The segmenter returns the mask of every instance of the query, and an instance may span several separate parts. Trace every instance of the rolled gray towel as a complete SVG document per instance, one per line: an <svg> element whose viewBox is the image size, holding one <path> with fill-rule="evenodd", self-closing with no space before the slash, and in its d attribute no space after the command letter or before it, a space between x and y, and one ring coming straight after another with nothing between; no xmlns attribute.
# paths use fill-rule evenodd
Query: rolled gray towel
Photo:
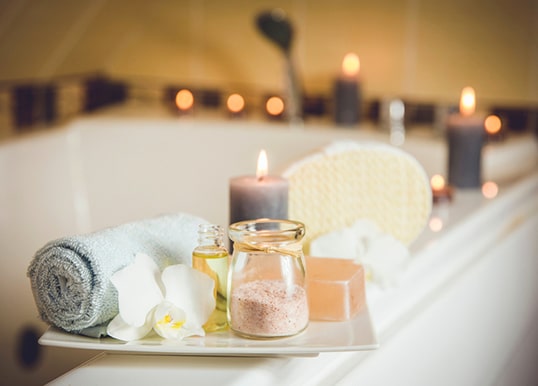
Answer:
<svg viewBox="0 0 538 386"><path fill-rule="evenodd" d="M118 298L116 289L110 280L111 275L133 261L136 254L140 252L153 257L162 270L166 265L181 263L190 265L192 250L197 246L197 237L198 225L207 221L189 214L175 214L129 223L88 234L62 238L50 242L36 252L29 266L27 275L30 279L34 298L41 318L49 324L70 332L91 335L101 335L103 330L98 327L106 323L118 313Z"/></svg>

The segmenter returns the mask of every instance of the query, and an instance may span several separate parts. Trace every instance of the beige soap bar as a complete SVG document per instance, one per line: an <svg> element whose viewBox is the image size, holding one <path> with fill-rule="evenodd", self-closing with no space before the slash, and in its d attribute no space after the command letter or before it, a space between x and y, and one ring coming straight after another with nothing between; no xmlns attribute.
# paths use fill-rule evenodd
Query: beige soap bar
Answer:
<svg viewBox="0 0 538 386"><path fill-rule="evenodd" d="M344 321L353 318L358 312L362 310L366 303L365 294L365 276L363 266L347 259L314 257L306 256L307 288L310 316L310 320L333 321Z"/></svg>

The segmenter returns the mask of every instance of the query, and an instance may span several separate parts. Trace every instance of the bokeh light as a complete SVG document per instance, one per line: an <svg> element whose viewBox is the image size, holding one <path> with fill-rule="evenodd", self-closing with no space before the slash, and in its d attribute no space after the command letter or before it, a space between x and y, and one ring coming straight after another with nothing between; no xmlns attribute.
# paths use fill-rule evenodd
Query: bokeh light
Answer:
<svg viewBox="0 0 538 386"><path fill-rule="evenodd" d="M356 54L352 53L349 53L345 55L345 56L342 63L342 70L345 76L352 77L357 76L359 72L360 68L360 62L359 58Z"/></svg>
<svg viewBox="0 0 538 386"><path fill-rule="evenodd" d="M435 216L430 218L429 225L430 230L431 230L434 232L438 232L442 230L443 226L443 222L439 217L435 217Z"/></svg>
<svg viewBox="0 0 538 386"><path fill-rule="evenodd" d="M175 101L178 109L184 111L188 110L192 108L194 103L194 97L191 91L186 89L181 89L176 95Z"/></svg>
<svg viewBox="0 0 538 386"><path fill-rule="evenodd" d="M498 194L499 190L498 186L495 182L490 181L486 182L482 185L482 193L486 198L491 199L495 198Z"/></svg>
<svg viewBox="0 0 538 386"><path fill-rule="evenodd" d="M284 109L284 103L283 101L280 97L274 96L268 99L266 103L266 110L269 114L273 116L277 116L283 113Z"/></svg>
<svg viewBox="0 0 538 386"><path fill-rule="evenodd" d="M440 190L444 188L445 186L445 181L444 177L438 174L436 174L431 177L430 182L431 186L433 190Z"/></svg>
<svg viewBox="0 0 538 386"><path fill-rule="evenodd" d="M498 116L494 115L489 115L485 120L484 124L485 128L486 131L490 134L495 134L499 132L501 130L502 126L502 122L500 118Z"/></svg>
<svg viewBox="0 0 538 386"><path fill-rule="evenodd" d="M243 97L239 94L235 93L229 96L227 100L227 107L230 112L235 113L239 113L244 109L245 105L245 101Z"/></svg>

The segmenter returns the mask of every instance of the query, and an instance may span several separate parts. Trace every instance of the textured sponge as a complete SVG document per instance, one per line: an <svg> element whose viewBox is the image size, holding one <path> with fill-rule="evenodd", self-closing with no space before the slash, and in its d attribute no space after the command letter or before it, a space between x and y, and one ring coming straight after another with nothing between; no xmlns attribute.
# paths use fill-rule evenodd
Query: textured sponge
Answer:
<svg viewBox="0 0 538 386"><path fill-rule="evenodd" d="M368 219L376 223L381 230L391 235L408 246L423 230L431 211L432 197L428 178L423 168L414 157L398 148L381 143L373 142L362 143L351 141L342 141L333 143L318 151L290 165L283 173L290 183L289 200L289 218L303 222L306 226L305 249L307 253L310 241L323 234L349 226L359 219Z"/></svg>

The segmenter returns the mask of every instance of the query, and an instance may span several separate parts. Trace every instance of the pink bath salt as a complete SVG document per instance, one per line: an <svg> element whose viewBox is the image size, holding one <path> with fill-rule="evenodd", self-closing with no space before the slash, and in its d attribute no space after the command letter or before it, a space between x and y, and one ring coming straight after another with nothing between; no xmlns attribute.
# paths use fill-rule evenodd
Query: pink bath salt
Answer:
<svg viewBox="0 0 538 386"><path fill-rule="evenodd" d="M242 334L261 337L269 337L288 336L302 331L308 324L309 316L307 295L304 288L295 284L287 286L285 282L278 280L257 280L242 284L232 290L230 308L232 329Z"/></svg>

